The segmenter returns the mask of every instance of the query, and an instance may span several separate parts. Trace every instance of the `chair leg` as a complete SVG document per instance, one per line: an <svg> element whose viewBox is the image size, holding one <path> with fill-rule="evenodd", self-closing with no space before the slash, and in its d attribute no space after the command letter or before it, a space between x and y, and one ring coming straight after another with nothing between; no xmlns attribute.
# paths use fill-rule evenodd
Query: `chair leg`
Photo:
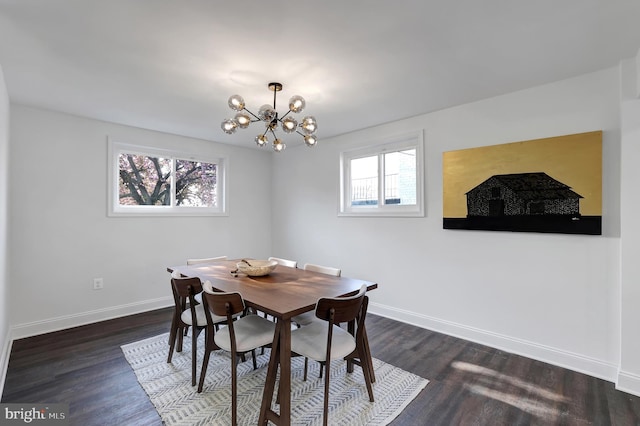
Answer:
<svg viewBox="0 0 640 426"><path fill-rule="evenodd" d="M324 395L323 418L323 426L328 426L328 417L329 395L329 382L330 374L329 374L331 362L329 358L326 362L327 368L327 374L325 374L324 387Z"/></svg>
<svg viewBox="0 0 640 426"><path fill-rule="evenodd" d="M174 340L176 335L177 329L176 318L175 313L172 319L170 331L170 334L168 343L171 344Z"/></svg>
<svg viewBox="0 0 640 426"><path fill-rule="evenodd" d="M232 426L237 426L237 357L235 353L231 356L232 368Z"/></svg>
<svg viewBox="0 0 640 426"><path fill-rule="evenodd" d="M200 393L202 392L207 369L210 357L211 351L210 349L205 347L205 352L204 354L202 366L200 374L200 378L198 387L197 392Z"/></svg>
<svg viewBox="0 0 640 426"><path fill-rule="evenodd" d="M305 357L304 368L304 372L303 381L305 381L307 380L308 364L308 359L309 358Z"/></svg>
<svg viewBox="0 0 640 426"><path fill-rule="evenodd" d="M183 346L183 330L182 328L178 328L177 333L178 335L178 339L176 352L182 352Z"/></svg>
<svg viewBox="0 0 640 426"><path fill-rule="evenodd" d="M372 358L370 348L366 331L366 328L363 328L363 332L362 333L363 339L364 355L367 359L367 362L369 366L370 375L372 384L376 382L375 373L373 366Z"/></svg>
<svg viewBox="0 0 640 426"><path fill-rule="evenodd" d="M365 354L366 350L362 347L358 347L358 355L360 358L360 365L362 369L368 394L370 399L370 402L374 402L374 396L372 388L372 378L371 371L373 370L373 366L371 365L366 353Z"/></svg>
<svg viewBox="0 0 640 426"><path fill-rule="evenodd" d="M251 351L253 364L253 369L256 370L257 370L257 361L255 351L255 349Z"/></svg>
<svg viewBox="0 0 640 426"><path fill-rule="evenodd" d="M178 329L172 333L172 337L170 337L170 345L169 352L167 360L167 363L171 363L173 353L175 348L176 340L178 338L177 333L181 331Z"/></svg>
<svg viewBox="0 0 640 426"><path fill-rule="evenodd" d="M192 327L192 355L191 353L192 361L192 386L196 386L196 375L197 353L197 340L198 334L196 331L197 327L193 326L195 327Z"/></svg>

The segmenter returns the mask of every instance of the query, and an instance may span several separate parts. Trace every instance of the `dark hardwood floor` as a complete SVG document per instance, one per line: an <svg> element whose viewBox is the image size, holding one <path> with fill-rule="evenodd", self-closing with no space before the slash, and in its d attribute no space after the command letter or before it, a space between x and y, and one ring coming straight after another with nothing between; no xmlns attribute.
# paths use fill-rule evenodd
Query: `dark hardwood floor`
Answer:
<svg viewBox="0 0 640 426"><path fill-rule="evenodd" d="M530 359L370 314L367 321L372 356L431 380L429 384L391 425L402 425L640 425L640 398L615 390L612 383ZM38 403L69 403L71 425L161 425L161 421L122 354L120 345L167 332L170 324L171 310L164 309L15 341L12 348L2 402Z"/></svg>

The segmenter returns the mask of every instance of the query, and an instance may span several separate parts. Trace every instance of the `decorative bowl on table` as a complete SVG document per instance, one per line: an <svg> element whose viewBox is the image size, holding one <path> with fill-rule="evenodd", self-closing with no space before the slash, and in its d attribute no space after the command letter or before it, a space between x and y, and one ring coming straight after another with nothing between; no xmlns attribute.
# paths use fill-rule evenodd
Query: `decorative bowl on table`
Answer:
<svg viewBox="0 0 640 426"><path fill-rule="evenodd" d="M249 276L262 276L267 275L274 270L278 263L273 260L244 260L244 259L236 264L238 272L245 274Z"/></svg>

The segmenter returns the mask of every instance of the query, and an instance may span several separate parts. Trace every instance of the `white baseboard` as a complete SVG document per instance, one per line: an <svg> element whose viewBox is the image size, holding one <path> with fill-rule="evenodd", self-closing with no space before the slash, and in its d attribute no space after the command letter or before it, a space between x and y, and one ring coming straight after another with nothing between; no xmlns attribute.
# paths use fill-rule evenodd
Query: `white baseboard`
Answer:
<svg viewBox="0 0 640 426"><path fill-rule="evenodd" d="M10 332L10 338L13 340L37 335L61 330L97 322L135 314L163 308L173 306L174 302L170 296L156 299L101 309L64 316L12 326Z"/></svg>
<svg viewBox="0 0 640 426"><path fill-rule="evenodd" d="M411 312L372 302L369 306L369 312L423 328L449 335L541 361L612 382L620 382L617 365L568 351L504 335ZM640 377L635 376L635 386L628 385L630 389L635 389L634 394L640 395ZM625 378L624 383L630 382L629 378Z"/></svg>
<svg viewBox="0 0 640 426"><path fill-rule="evenodd" d="M5 335L5 339L2 343L2 351L0 354L0 397L2 395L4 388L8 366L9 359L12 345L12 341L9 330Z"/></svg>
<svg viewBox="0 0 640 426"><path fill-rule="evenodd" d="M620 371L618 374L616 384L616 389L633 395L640 396L640 376L635 374Z"/></svg>

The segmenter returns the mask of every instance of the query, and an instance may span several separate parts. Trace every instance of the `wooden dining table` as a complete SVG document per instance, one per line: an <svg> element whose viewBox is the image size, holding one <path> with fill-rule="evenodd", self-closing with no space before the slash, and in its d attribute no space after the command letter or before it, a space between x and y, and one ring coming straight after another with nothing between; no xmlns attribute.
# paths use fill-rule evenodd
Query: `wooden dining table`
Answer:
<svg viewBox="0 0 640 426"><path fill-rule="evenodd" d="M294 316L313 310L318 299L325 297L338 297L356 294L364 283L368 290L377 289L376 283L354 278L340 277L279 265L266 276L252 277L242 274L232 274L239 260L222 260L214 263L190 265L181 265L166 268L170 272L177 271L183 276L200 278L203 282L209 280L215 290L227 292L239 292L245 301L246 306L266 313L276 318L276 329L272 345L259 420L259 425L266 425L268 421L278 425L291 425L291 320ZM278 375L278 366L280 370L278 391L279 414L272 409L272 402Z"/></svg>

